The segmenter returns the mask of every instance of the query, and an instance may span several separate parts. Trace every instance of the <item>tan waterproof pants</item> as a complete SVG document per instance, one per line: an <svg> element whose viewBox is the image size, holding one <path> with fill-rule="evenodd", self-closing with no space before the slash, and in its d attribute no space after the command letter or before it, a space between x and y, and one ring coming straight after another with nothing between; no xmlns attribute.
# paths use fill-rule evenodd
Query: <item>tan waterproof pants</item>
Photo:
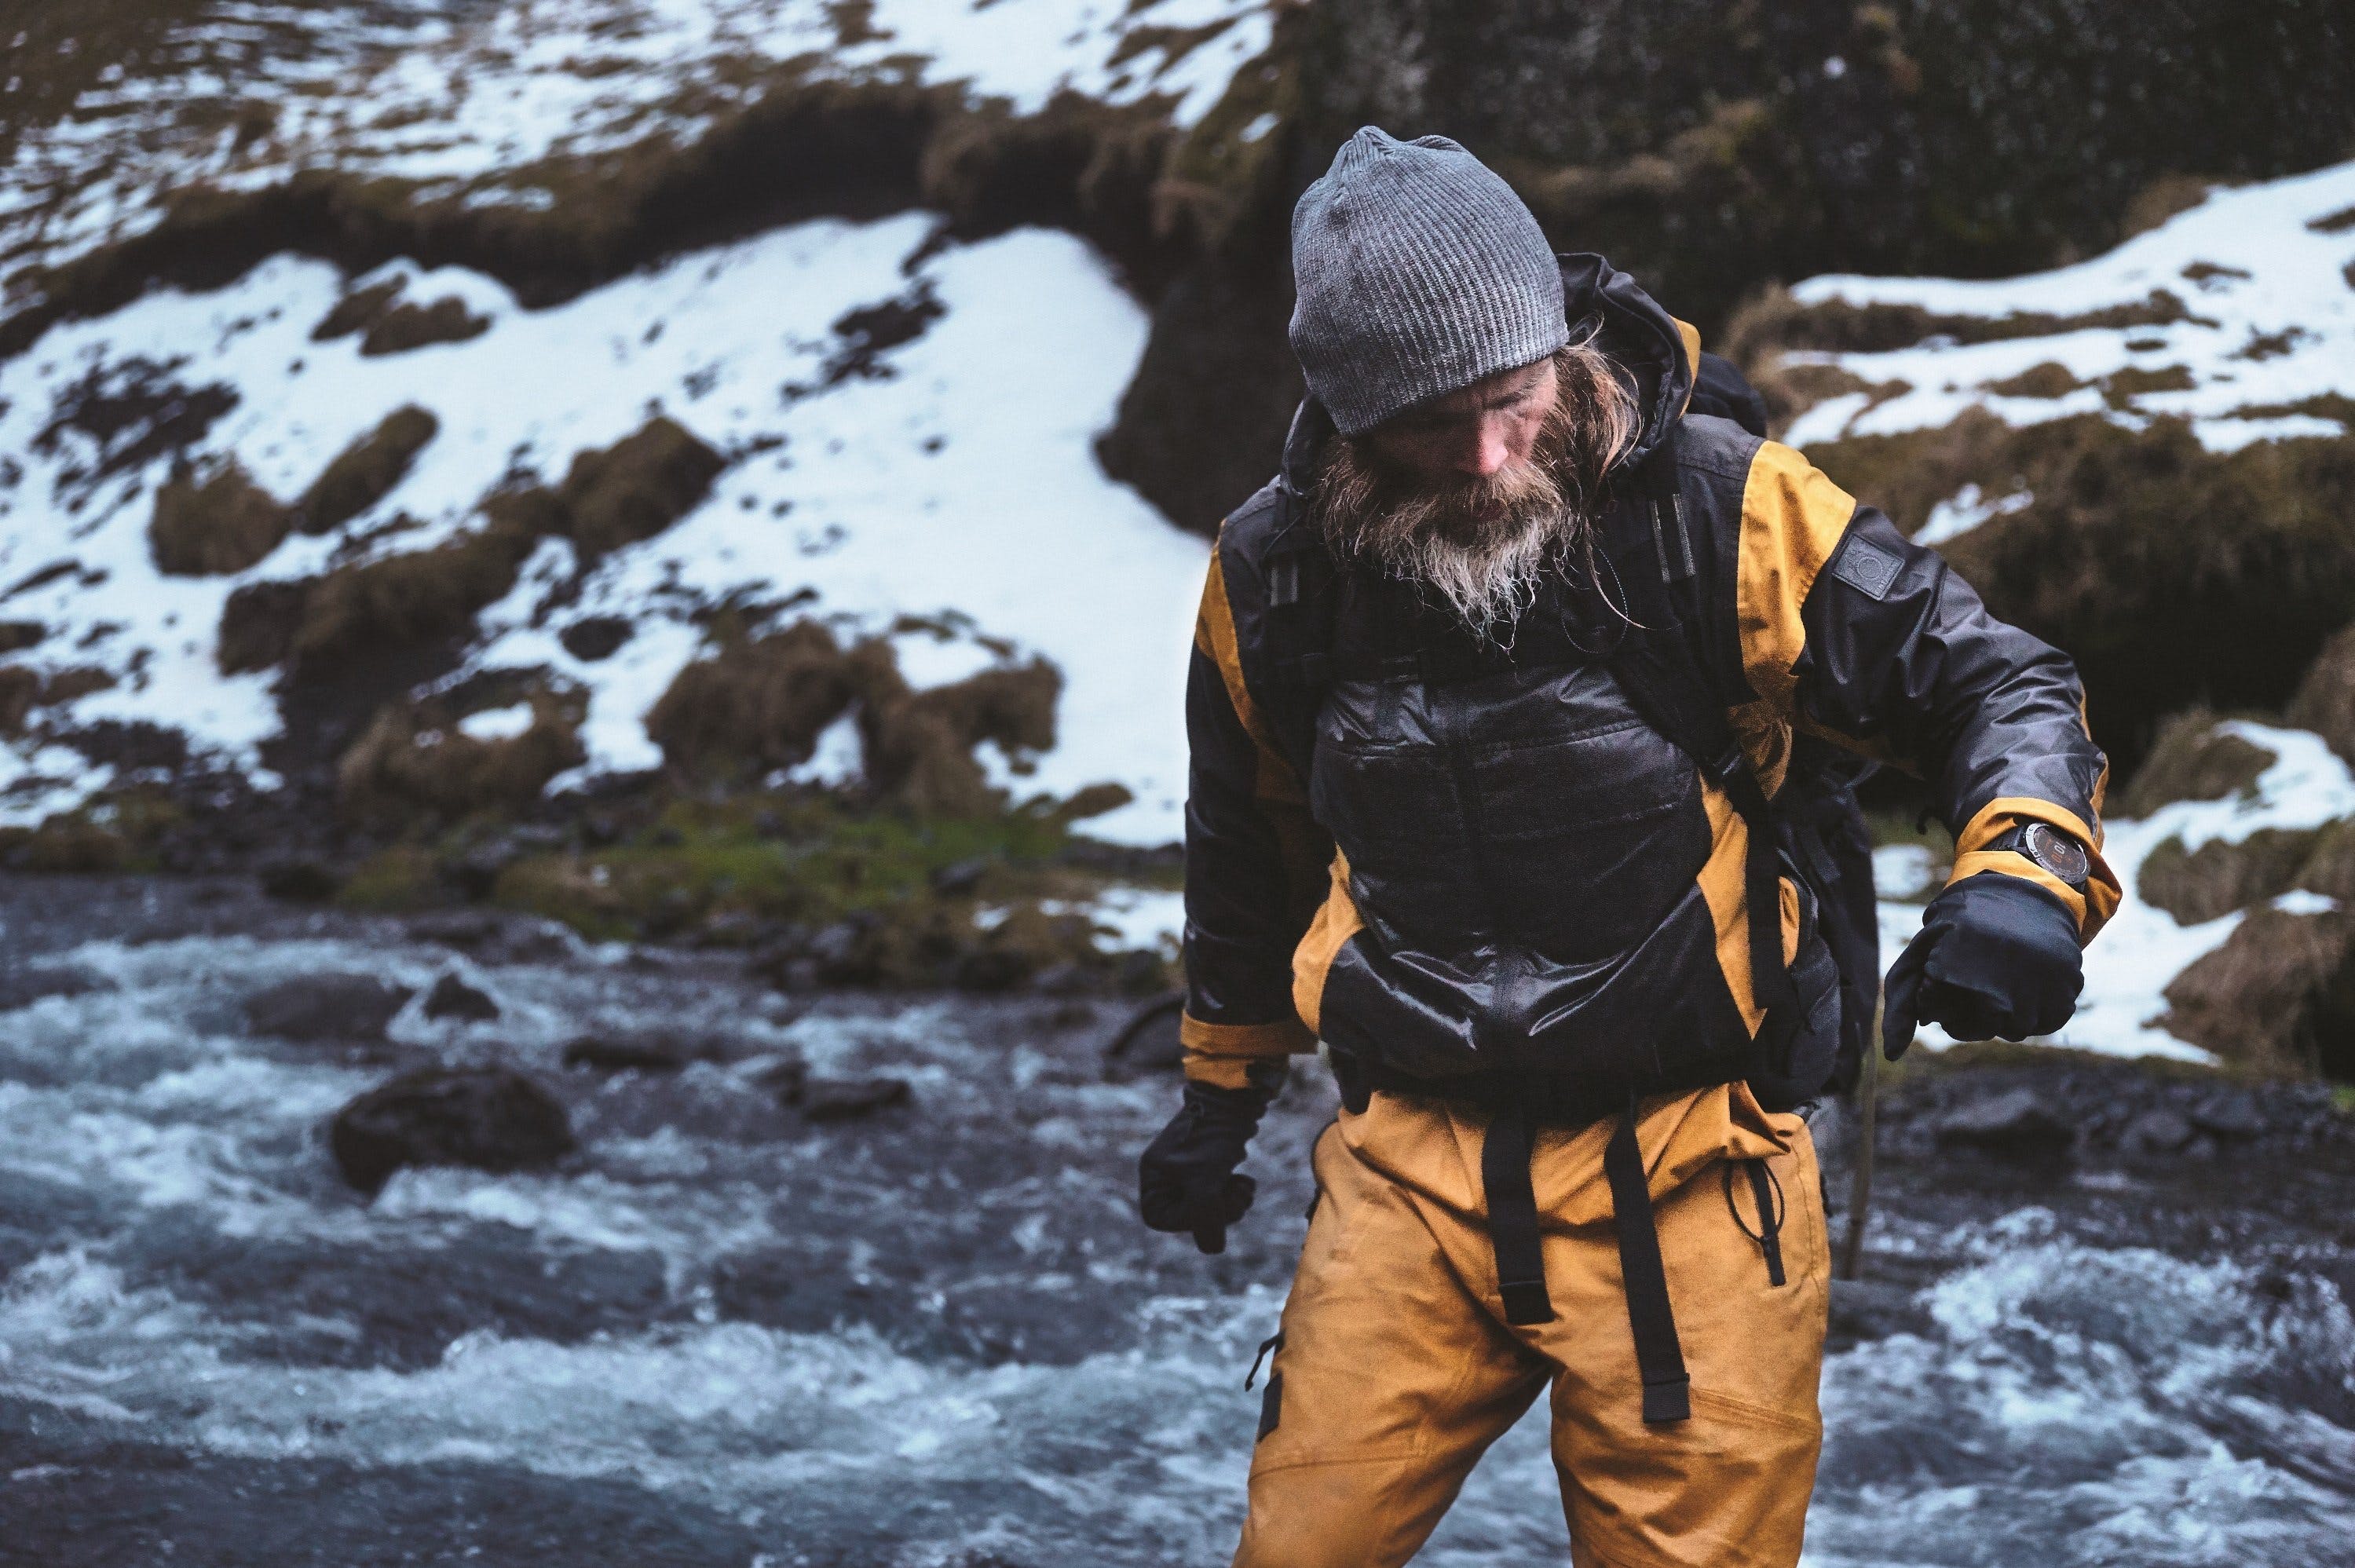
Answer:
<svg viewBox="0 0 2355 1568"><path fill-rule="evenodd" d="M1638 1129L1682 1351L1691 1379L1689 1420L1646 1425L1602 1158L1610 1125L1539 1135L1531 1163L1553 1322L1517 1328L1505 1323L1481 1192L1482 1116L1431 1102L1378 1094L1364 1115L1343 1114L1315 1148L1319 1192L1273 1364L1236 1568L1380 1568L1406 1563L1427 1539L1481 1454L1551 1384L1552 1447L1576 1563L1582 1568L1765 1568L1796 1563L1820 1443L1817 1390L1827 1318L1829 1265L1814 1149L1799 1117L1763 1112L1743 1085L1732 1085L1647 1104ZM1787 1283L1771 1285L1748 1172L1736 1166L1730 1209L1724 1162L1764 1158L1786 1201L1780 1243Z"/></svg>

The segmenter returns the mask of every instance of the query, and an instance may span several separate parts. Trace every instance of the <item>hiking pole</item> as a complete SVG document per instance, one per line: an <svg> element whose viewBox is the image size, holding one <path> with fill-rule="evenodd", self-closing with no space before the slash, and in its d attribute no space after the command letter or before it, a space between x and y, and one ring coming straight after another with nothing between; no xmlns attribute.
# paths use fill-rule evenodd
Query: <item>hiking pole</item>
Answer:
<svg viewBox="0 0 2355 1568"><path fill-rule="evenodd" d="M1836 1279L1854 1280L1858 1277L1871 1194L1876 1125L1877 1083L1881 1019L1885 1000L1877 1007L1873 1029L1866 1045L1858 1088L1859 1126L1857 1148L1851 1173L1850 1216L1834 1271Z"/></svg>

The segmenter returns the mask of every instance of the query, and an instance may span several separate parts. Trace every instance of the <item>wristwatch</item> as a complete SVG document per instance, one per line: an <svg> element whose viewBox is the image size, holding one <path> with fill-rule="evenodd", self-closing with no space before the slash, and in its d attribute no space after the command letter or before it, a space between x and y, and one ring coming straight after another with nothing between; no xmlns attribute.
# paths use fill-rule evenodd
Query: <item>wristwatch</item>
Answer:
<svg viewBox="0 0 2355 1568"><path fill-rule="evenodd" d="M2072 836L2041 820L2009 829L1989 843L1987 848L2017 852L2082 895L2086 889L2091 865L2085 847Z"/></svg>

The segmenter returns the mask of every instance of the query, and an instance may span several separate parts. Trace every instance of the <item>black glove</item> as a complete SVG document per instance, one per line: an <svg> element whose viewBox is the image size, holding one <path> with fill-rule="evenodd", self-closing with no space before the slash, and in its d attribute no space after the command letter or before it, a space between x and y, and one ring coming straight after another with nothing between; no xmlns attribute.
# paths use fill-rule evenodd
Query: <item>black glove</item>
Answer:
<svg viewBox="0 0 2355 1568"><path fill-rule="evenodd" d="M1974 874L1945 889L1929 903L1922 930L1891 966L1885 982L1882 1044L1886 1059L1895 1061L1911 1043L1919 1022L1935 1021L1958 1040L2022 1039L2053 1033L2069 1021L2083 986L2083 958L2077 922L2056 895L2026 879L1996 870Z"/></svg>
<svg viewBox="0 0 2355 1568"><path fill-rule="evenodd" d="M1237 1170L1245 1157L1247 1144L1281 1083L1280 1074L1271 1083L1256 1077L1249 1087L1234 1091L1188 1080L1181 1108L1145 1151L1140 1161L1140 1212L1146 1224L1156 1231L1191 1233L1203 1253L1218 1253L1224 1250L1226 1228L1241 1220L1254 1200L1255 1182Z"/></svg>

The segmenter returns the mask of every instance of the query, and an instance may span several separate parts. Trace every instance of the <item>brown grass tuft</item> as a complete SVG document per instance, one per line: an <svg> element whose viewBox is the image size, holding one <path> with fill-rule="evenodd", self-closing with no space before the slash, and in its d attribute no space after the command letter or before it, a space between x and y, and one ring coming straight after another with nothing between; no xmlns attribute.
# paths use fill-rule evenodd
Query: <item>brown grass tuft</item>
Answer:
<svg viewBox="0 0 2355 1568"><path fill-rule="evenodd" d="M530 728L517 737L480 741L456 727L463 715L433 700L386 706L337 763L337 805L348 821L396 829L419 825L419 818L447 825L486 811L512 816L530 808L553 776L586 760L577 734L584 706L578 698L538 689L528 698L535 715Z"/></svg>
<svg viewBox="0 0 2355 1568"><path fill-rule="evenodd" d="M582 453L574 458L559 494L567 514L566 530L586 559L657 535L701 502L726 460L675 421L660 416L608 448Z"/></svg>
<svg viewBox="0 0 2355 1568"><path fill-rule="evenodd" d="M2216 731L2217 715L2197 709L2171 717L2161 727L2148 754L2118 797L2115 808L2125 816L2146 816L2165 805L2182 800L2222 800L2249 788L2275 759L2273 753L2244 739Z"/></svg>
<svg viewBox="0 0 2355 1568"><path fill-rule="evenodd" d="M331 462L295 505L296 527L313 535L326 533L380 501L405 477L417 453L437 434L437 418L422 408L408 404L389 414L375 429L348 446Z"/></svg>
<svg viewBox="0 0 2355 1568"><path fill-rule="evenodd" d="M234 459L225 462L201 481L188 471L175 472L157 490L148 529L150 547L157 570L168 575L220 575L240 573L258 564L285 538L293 524L293 513L257 485Z"/></svg>
<svg viewBox="0 0 2355 1568"><path fill-rule="evenodd" d="M2012 377L1987 384L1987 390L2003 396L2041 399L2058 399L2083 385L2067 368L2054 361L2043 361Z"/></svg>
<svg viewBox="0 0 2355 1568"><path fill-rule="evenodd" d="M402 284L396 280L350 293L339 298L309 335L314 341L328 341L368 329L383 315L401 292Z"/></svg>
<svg viewBox="0 0 2355 1568"><path fill-rule="evenodd" d="M2355 623L2329 637L2303 678L2286 712L2288 723L2315 731L2342 758L2355 764Z"/></svg>
<svg viewBox="0 0 2355 1568"><path fill-rule="evenodd" d="M2344 1074L2355 1061L2355 914L2343 912L2297 913L2262 908L2251 912L2221 947L2190 965L2164 991L2170 1010L2160 1019L2161 1027L2237 1064L2262 1072L2294 1075Z"/></svg>
<svg viewBox="0 0 2355 1568"><path fill-rule="evenodd" d="M666 764L687 776L732 783L755 779L808 760L818 734L847 709L859 691L848 656L823 624L803 619L766 636L731 644L684 667L645 717L647 733L663 750Z"/></svg>
<svg viewBox="0 0 2355 1568"><path fill-rule="evenodd" d="M475 613L510 591L537 539L523 528L495 522L434 548L338 569L309 582L300 600L300 618L288 638L287 652L299 666L328 666L349 657L460 636L472 628ZM230 641L225 624L223 647Z"/></svg>
<svg viewBox="0 0 2355 1568"><path fill-rule="evenodd" d="M2188 852L2179 838L2170 838L2153 849L2139 868L2136 891L2140 897L2187 924L2204 922L2270 899L2297 887L2322 835L2317 830L2262 829L2241 841L2211 840Z"/></svg>
<svg viewBox="0 0 2355 1568"><path fill-rule="evenodd" d="M14 737L22 733L32 709L39 699L43 681L39 672L24 665L0 665L0 735Z"/></svg>
<svg viewBox="0 0 2355 1568"><path fill-rule="evenodd" d="M286 658L304 619L313 580L261 581L233 590L224 605L217 638L216 661L224 674L248 673L272 667Z"/></svg>
<svg viewBox="0 0 2355 1568"><path fill-rule="evenodd" d="M1003 805L972 752L984 741L996 744L1010 757L1053 746L1055 731L1054 709L1062 678L1051 664L1037 659L1025 666L985 670L956 683L911 692L895 669L888 644L867 643L853 650L861 692L858 720L867 784L875 794L919 813L955 816L985 814Z"/></svg>
<svg viewBox="0 0 2355 1568"><path fill-rule="evenodd" d="M362 356L389 356L438 344L468 340L489 330L489 319L474 315L459 296L446 296L425 305L400 303L380 312L367 327L359 347Z"/></svg>

